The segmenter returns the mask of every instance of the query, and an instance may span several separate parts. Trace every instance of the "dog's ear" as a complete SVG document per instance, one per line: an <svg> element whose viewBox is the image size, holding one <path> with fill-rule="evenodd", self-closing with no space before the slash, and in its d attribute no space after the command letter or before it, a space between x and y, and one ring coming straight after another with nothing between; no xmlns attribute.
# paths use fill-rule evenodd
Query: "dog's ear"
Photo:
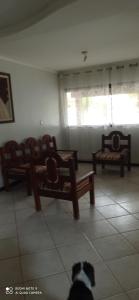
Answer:
<svg viewBox="0 0 139 300"><path fill-rule="evenodd" d="M81 264L79 263L77 263L73 265L72 270L72 282L73 282L75 278L80 271L81 269Z"/></svg>
<svg viewBox="0 0 139 300"><path fill-rule="evenodd" d="M95 272L94 268L90 263L86 262L84 262L83 268L85 272L89 278L91 282L91 285L94 286L95 286Z"/></svg>

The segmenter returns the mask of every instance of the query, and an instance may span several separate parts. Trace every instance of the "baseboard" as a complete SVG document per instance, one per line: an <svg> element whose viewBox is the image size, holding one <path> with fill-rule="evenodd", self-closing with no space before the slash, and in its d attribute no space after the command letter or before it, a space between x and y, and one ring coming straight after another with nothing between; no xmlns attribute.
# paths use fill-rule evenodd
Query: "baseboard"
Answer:
<svg viewBox="0 0 139 300"><path fill-rule="evenodd" d="M11 183L10 184L11 188L13 186L15 186L22 181L20 180L16 181L15 181ZM5 188L4 186L3 186L1 187L0 188L0 192L6 189Z"/></svg>
<svg viewBox="0 0 139 300"><path fill-rule="evenodd" d="M78 160L79 163L92 163L92 161L90 160ZM131 163L131 167L139 167L139 163Z"/></svg>
<svg viewBox="0 0 139 300"><path fill-rule="evenodd" d="M78 160L78 163L92 163L92 161L90 160Z"/></svg>

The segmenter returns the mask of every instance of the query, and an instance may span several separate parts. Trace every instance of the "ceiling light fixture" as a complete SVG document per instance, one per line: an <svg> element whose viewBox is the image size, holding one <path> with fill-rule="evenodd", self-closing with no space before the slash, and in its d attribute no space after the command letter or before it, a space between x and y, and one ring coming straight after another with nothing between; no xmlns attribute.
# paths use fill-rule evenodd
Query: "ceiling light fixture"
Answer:
<svg viewBox="0 0 139 300"><path fill-rule="evenodd" d="M85 62L87 59L88 51L84 50L82 51L81 52L82 56L83 54L83 61Z"/></svg>

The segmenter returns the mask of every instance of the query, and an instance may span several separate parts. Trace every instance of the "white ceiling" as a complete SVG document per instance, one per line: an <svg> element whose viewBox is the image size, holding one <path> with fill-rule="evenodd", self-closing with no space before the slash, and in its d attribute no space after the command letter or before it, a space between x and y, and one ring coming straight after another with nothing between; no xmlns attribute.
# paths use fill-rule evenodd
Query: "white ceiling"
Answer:
<svg viewBox="0 0 139 300"><path fill-rule="evenodd" d="M3 17L0 22L0 57L36 67L42 69L56 71L87 66L92 65L130 59L139 57L139 0L75 0L71 1L67 0L55 0L55 6L50 6L51 0L5 0L3 8ZM83 62L83 58L81 54L82 50L88 50L88 58L86 62ZM20 13L14 10L16 1L22 3ZM30 9L33 3L33 11ZM6 9L11 6L11 2L13 6L9 9ZM7 17L4 19L4 14Z"/></svg>

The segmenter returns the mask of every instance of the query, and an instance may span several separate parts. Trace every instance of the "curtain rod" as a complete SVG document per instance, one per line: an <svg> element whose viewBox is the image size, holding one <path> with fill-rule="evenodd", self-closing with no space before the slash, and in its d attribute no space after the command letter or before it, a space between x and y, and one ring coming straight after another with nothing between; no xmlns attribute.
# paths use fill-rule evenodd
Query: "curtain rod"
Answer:
<svg viewBox="0 0 139 300"><path fill-rule="evenodd" d="M65 70L65 72L63 71L59 72L58 77L63 76L67 77L71 75L79 75L85 73L83 74L87 73L85 74L93 73L95 71L99 72L108 71L112 71L114 69L121 70L119 69L124 69L126 67L132 68L133 67L137 67L139 66L139 62L135 61L136 62L130 62L132 61L128 62L123 63L122 61L120 65L120 62L112 65L103 65L102 67L100 66L89 67L91 68L87 70L81 69L83 70L74 70L76 71L72 70L70 72L70 70L66 72Z"/></svg>

